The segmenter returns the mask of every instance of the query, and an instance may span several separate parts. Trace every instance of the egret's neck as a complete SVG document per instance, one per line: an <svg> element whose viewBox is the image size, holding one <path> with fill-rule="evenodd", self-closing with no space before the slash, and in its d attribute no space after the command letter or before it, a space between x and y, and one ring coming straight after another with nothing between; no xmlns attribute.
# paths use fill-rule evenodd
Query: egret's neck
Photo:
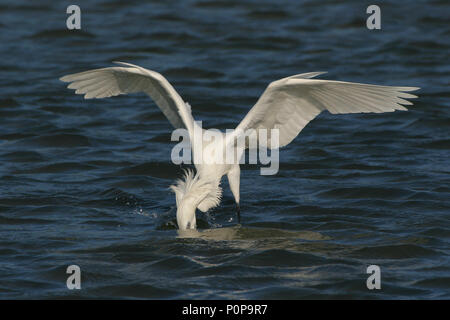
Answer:
<svg viewBox="0 0 450 320"><path fill-rule="evenodd" d="M194 175L193 171L187 170L185 173L184 180L178 180L176 185L172 185L171 188L176 194L177 211L177 221L179 229L183 230L188 229L196 229L196 221L195 210L203 200L207 197L211 190L212 186L209 181L200 179L199 175Z"/></svg>
<svg viewBox="0 0 450 320"><path fill-rule="evenodd" d="M197 204L192 201L191 197L182 200L180 204L178 205L177 210L177 222L180 230L192 229L196 229L196 214L195 216L196 205Z"/></svg>

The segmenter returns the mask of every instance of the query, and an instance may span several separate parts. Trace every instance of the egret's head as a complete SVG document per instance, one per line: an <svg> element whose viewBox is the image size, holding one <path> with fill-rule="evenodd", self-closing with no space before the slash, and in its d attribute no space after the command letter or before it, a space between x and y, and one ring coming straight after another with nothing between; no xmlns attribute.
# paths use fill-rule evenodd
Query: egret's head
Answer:
<svg viewBox="0 0 450 320"><path fill-rule="evenodd" d="M205 198L206 198L213 188L212 184L207 181L201 180L198 174L195 176L193 170L186 170L184 176L184 180L178 180L176 185L169 186L176 196L177 212L177 222L180 230L192 229L196 229L196 217L195 213L196 209Z"/></svg>

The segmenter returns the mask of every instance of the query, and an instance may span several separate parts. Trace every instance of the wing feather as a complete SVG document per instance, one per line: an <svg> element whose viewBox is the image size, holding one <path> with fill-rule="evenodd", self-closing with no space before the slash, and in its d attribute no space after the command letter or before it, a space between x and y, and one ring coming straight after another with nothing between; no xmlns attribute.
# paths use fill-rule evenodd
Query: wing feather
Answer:
<svg viewBox="0 0 450 320"><path fill-rule="evenodd" d="M326 110L333 114L354 113L375 113L392 112L398 110L407 110L403 105L413 105L408 99L413 99L418 97L407 92L418 90L418 87L407 87L383 86L339 81L310 79L324 72L310 72L281 79L273 82L269 85L253 107L236 128L236 135L245 132L250 129L279 129L279 147L285 146L293 140L310 121L323 111Z"/></svg>
<svg viewBox="0 0 450 320"><path fill-rule="evenodd" d="M175 128L187 128L191 133L193 128L193 120L191 111L170 83L159 73L132 64L120 62L115 62L123 66L117 67L111 67L98 69L67 75L59 79L64 82L69 82L68 89L76 89L75 93L84 95L85 99L110 97L125 94L143 92L150 96Z"/></svg>

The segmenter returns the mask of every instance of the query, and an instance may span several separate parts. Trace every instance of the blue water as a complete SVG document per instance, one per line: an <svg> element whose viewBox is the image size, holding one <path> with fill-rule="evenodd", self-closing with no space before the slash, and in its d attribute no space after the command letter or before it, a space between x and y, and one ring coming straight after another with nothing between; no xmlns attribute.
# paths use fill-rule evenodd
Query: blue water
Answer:
<svg viewBox="0 0 450 320"><path fill-rule="evenodd" d="M34 298L281 299L323 298L376 299L450 299L450 237L449 84L450 6L448 1L379 1L382 30L366 29L366 7L372 3L361 1L235 1L228 0L156 1L77 1L82 13L80 30L66 30L66 2L0 1L0 299ZM242 226L236 225L234 201L225 179L222 205L206 214L198 213L200 233L188 238L179 237L175 225L175 198L168 188L181 174L183 166L175 166L170 160L172 128L153 102L143 94L122 96L101 100L82 100L57 79L63 75L111 65L115 60L133 63L162 73L192 106L194 117L210 128L234 128L271 81L297 73L328 70L323 78L388 85L422 87L408 113L333 115L324 113L311 122L291 144L280 151L280 172L274 176L259 176L260 165L242 166L241 185ZM73 263L81 267L81 290L66 289L66 268ZM366 268L373 263L381 267L381 290L368 290Z"/></svg>

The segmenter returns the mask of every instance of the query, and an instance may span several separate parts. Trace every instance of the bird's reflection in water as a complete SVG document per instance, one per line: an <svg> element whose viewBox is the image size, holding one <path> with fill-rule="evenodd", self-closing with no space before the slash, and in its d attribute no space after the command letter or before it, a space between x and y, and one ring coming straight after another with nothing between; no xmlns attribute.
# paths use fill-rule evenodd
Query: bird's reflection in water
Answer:
<svg viewBox="0 0 450 320"><path fill-rule="evenodd" d="M209 240L252 240L275 239L287 239L312 240L328 240L331 238L318 232L308 231L291 231L272 228L250 227L243 227L240 225L229 227L200 230L189 229L187 230L177 230L178 234L178 238L195 238Z"/></svg>
<svg viewBox="0 0 450 320"><path fill-rule="evenodd" d="M212 252L231 249L241 253L241 258L251 264L261 265L265 265L266 261L271 261L277 265L282 266L305 266L315 263L322 264L327 263L327 259L333 257L339 257L346 254L354 248L343 244L338 244L328 241L333 239L329 236L313 231L296 231L273 228L265 228L261 227L237 225L230 227L190 230L177 230L178 235L177 239L182 240L184 245L189 245L193 251L207 247L208 252ZM198 263L205 263L203 254L199 254L194 257L189 255L190 260L194 259ZM277 262L267 258L265 254L276 257ZM211 263L211 259L208 258L206 262ZM219 265L225 262L221 261Z"/></svg>

